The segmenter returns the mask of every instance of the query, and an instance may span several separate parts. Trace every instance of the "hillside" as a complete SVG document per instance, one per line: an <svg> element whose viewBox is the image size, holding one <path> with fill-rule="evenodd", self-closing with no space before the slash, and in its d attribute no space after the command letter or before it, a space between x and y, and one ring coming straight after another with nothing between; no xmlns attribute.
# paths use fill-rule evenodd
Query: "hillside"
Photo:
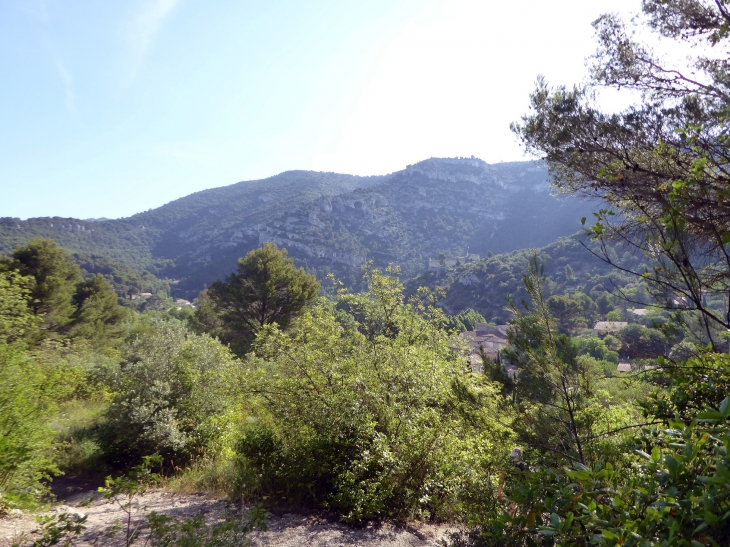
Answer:
<svg viewBox="0 0 730 547"><path fill-rule="evenodd" d="M528 270L530 260L536 252L539 261L544 267L544 273L549 279L546 296L576 291L580 291L594 298L604 292L614 293L616 289L636 283L637 278L623 273L591 254L582 243L591 247L595 245L578 233L568 237L563 237L541 248L524 249L497 255L450 269L444 275L428 272L420 275L409 281L408 288L411 293L419 286L442 287L446 294L439 304L448 314L456 314L471 308L482 314L488 321L500 324L506 323L512 317L507 308L507 297L511 296L512 300L519 305L523 299L529 299L524 287L523 276ZM616 256L616 250L610 249L615 260L623 266L640 272L643 268L645 257L625 252Z"/></svg>
<svg viewBox="0 0 730 547"><path fill-rule="evenodd" d="M78 252L100 253L134 266L160 270L170 265L169 260L186 251L175 244L178 240L170 240L168 234L210 233L242 221L253 221L275 215L302 202L324 195L338 194L378 182L383 177L366 177L302 171L289 171L263 180L247 181L195 193L162 206L127 218L114 220L100 219L81 220L72 218L46 217L26 219L0 218L0 253L5 253L35 237L50 237L69 249ZM145 196L136 196L136 200L143 201Z"/></svg>
<svg viewBox="0 0 730 547"><path fill-rule="evenodd" d="M105 255L136 268L146 269L160 276L178 280L175 289L180 295L192 297L208 283L234 270L236 259L268 240L287 248L298 262L321 277L332 271L349 285L357 284L360 266L370 259L381 265L397 262L407 276L421 274L429 257L508 252L527 247L540 247L577 230L580 217L589 213L594 207L573 198L558 199L550 194L547 171L541 163L521 162L490 165L476 158L443 159L431 158L386 176L368 177L301 171L292 171L268 178L199 192L129 218L103 221L56 218L0 219L0 253L5 253L35 237L50 237L74 252Z"/></svg>

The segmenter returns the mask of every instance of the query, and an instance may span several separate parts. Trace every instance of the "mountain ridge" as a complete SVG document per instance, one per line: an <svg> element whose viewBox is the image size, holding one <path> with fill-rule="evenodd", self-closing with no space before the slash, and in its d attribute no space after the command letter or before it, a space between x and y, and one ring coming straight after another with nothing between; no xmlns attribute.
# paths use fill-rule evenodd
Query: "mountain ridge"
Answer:
<svg viewBox="0 0 730 547"><path fill-rule="evenodd" d="M542 162L515 162L492 164L473 158L429 158L387 175L364 177L327 172L290 170L272 177L204 190L130 217L99 222L56 217L21 219L0 218L0 253L6 253L35 237L49 237L75 252L97 253L178 281L174 287L180 295L192 296L214 279L222 278L234 269L237 258L268 240L287 248L298 263L322 278L333 272L348 285L356 285L360 280L359 267L370 259L380 266L391 262L400 265L407 276L423 272L428 257L507 252L527 247L540 247L578 230L580 217L590 213L596 205L569 197L560 199L550 194L548 171Z"/></svg>

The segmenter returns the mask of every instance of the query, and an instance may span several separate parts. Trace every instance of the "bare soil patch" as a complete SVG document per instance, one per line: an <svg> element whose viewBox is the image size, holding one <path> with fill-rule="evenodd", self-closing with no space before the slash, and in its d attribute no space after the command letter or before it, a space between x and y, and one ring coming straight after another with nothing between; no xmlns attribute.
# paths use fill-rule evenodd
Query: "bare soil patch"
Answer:
<svg viewBox="0 0 730 547"><path fill-rule="evenodd" d="M374 547L434 547L440 545L451 527L418 523L403 528L389 523L359 527L355 527L318 516L292 514L270 515L268 522L268 531L254 531L249 537L253 547L340 547L351 546ZM86 528L75 544L80 547L101 546L115 547L124 545L124 526L127 516L118 504L103 499L94 491L80 491L71 487L72 492L65 496L64 503L41 515L68 513L87 515ZM180 519L203 514L209 522L219 520L232 511L241 511L225 499L209 497L205 494L177 494L161 490L153 490L133 500L133 525L144 523L146 514L152 511ZM12 515L0 519L0 547L29 546L38 538L36 515L16 512ZM144 530L135 544L143 545L145 537Z"/></svg>

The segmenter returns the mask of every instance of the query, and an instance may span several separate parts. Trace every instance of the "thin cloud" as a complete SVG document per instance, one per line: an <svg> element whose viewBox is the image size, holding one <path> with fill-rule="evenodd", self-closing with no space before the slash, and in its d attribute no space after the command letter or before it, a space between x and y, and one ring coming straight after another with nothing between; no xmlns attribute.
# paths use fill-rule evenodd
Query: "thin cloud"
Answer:
<svg viewBox="0 0 730 547"><path fill-rule="evenodd" d="M76 109L76 102L73 77L62 57L61 53L55 43L54 35L50 16L46 4L43 0L35 0L19 4L33 26L37 35L47 54L51 59L55 67L64 89L65 101L65 106L69 112L74 113Z"/></svg>
<svg viewBox="0 0 730 547"><path fill-rule="evenodd" d="M65 92L65 105L69 112L75 112L76 107L75 104L75 96L74 85L72 76L60 56L54 52L52 52L57 70L64 86Z"/></svg>
<svg viewBox="0 0 730 547"><path fill-rule="evenodd" d="M127 45L131 55L131 71L130 78L134 75L143 61L150 46L166 19L175 9L181 0L146 0L138 13L126 30L125 36Z"/></svg>

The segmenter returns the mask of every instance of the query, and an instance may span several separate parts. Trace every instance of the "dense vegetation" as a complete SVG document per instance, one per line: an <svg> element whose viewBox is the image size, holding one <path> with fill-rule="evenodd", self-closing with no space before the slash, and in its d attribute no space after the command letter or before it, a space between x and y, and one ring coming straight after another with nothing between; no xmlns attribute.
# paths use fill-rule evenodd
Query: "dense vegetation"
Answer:
<svg viewBox="0 0 730 547"><path fill-rule="evenodd" d="M18 247L0 263L0 508L37 504L57 474L86 472L95 475L131 473L109 485L134 484L153 461L168 478L278 508L326 511L348 522L420 519L449 520L467 525L451 539L454 546L722 546L730 542L730 358L727 352L729 255L726 62L700 57L695 61L707 84L668 71L626 34L619 20L606 16L595 22L602 45L593 63L593 85L631 85L643 91L643 102L625 113L606 115L594 109L589 90L551 89L541 81L533 97L533 111L514 128L531 149L545 154L559 187L600 197L605 203L582 246L577 236L559 240L542 250L514 252L456 266L442 277L429 274L403 285L398 267L366 263L359 292L332 277L317 299L318 282L271 242L239 259L239 270L202 293L195 311L175 305L163 295L131 309L118 303L155 278L128 271L100 257L85 258L86 276L73 257L51 240L39 239ZM727 40L730 24L726 3L643 1L648 26L669 37L720 44ZM485 321L509 321L508 344L495 359L470 364L474 349L458 333ZM455 171L437 163L434 179L446 180ZM170 524L151 518L154 531Z"/></svg>
<svg viewBox="0 0 730 547"><path fill-rule="evenodd" d="M527 461L518 461L505 489L506 501L500 516L463 542L494 545L726 545L729 539L730 501L727 450L730 445L727 338L730 317L727 298L729 233L727 199L728 193L728 63L726 51L719 54L711 49L726 44L730 22L727 2L643 0L641 23L666 38L678 40L690 55L690 71L678 70L635 38L636 34L615 15L604 15L594 23L600 47L590 63L591 77L585 87L552 88L541 78L532 97L532 111L512 127L530 150L546 157L559 189L604 199L608 206L597 213L591 231L605 261L647 283L651 301L677 314L678 323L699 330L706 346L689 353L674 352L674 359L655 358L646 376L664 388L638 401L644 423L629 428L617 419L603 432L594 432L602 414L588 410L596 393L587 368L576 357L571 341L558 333L549 304L542 295L543 279L535 265L525 281L533 303L515 311L510 353L521 372L513 392L538 406L524 405L525 412L537 414L525 422L523 439L529 449ZM640 102L620 113L604 113L596 106L594 90L604 86L639 89ZM617 241L627 248L643 252L651 262L646 268L622 267L610 253L610 244ZM622 432L633 432L622 447Z"/></svg>
<svg viewBox="0 0 730 547"><path fill-rule="evenodd" d="M594 300L609 298L621 311L621 320L626 320L626 310L633 307L643 307L647 302L646 285L589 253L584 245L591 249L598 250L598 245L592 242L582 233L558 240L540 249L527 249L490 256L479 261L467 263L448 270L444 275L432 272L423 273L408 282L409 291L415 291L419 286L440 287L445 291L439 304L449 313L455 314L471 307L493 323L505 323L512 316L504 300L508 294L517 302L528 296L522 278L535 252L550 279L546 289L547 296L578 292L589 296ZM641 269L648 263L646 256L609 246L607 250L616 263L623 267ZM589 323L600 315L594 314L587 318ZM605 316L609 310L603 310L601 315Z"/></svg>

